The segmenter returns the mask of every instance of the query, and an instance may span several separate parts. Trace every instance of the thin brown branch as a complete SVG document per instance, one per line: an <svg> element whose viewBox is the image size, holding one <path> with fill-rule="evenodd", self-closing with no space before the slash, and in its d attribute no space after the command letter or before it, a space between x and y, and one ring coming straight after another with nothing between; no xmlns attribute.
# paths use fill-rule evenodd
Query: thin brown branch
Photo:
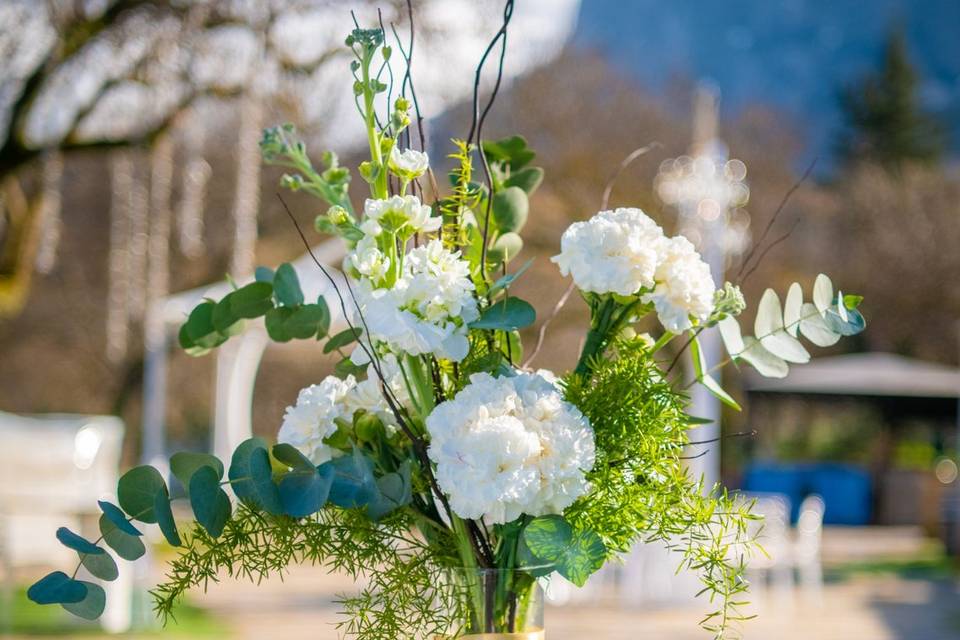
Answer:
<svg viewBox="0 0 960 640"><path fill-rule="evenodd" d="M616 182L626 168L636 160L650 151L655 148L663 148L659 142L655 141L647 145L636 149L625 157L621 162L613 175L606 184L601 199L601 210L606 210L609 204L609 200Z"/></svg>

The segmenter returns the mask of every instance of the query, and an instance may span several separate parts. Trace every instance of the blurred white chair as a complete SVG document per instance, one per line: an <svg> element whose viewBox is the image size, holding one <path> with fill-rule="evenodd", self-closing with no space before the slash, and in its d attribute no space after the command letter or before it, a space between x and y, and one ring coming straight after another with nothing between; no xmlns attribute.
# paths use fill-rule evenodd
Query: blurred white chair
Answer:
<svg viewBox="0 0 960 640"><path fill-rule="evenodd" d="M825 503L819 495L809 495L801 502L793 547L792 563L798 574L803 594L818 606L822 605L822 593L823 581L821 559L823 522L825 509Z"/></svg>
<svg viewBox="0 0 960 640"><path fill-rule="evenodd" d="M791 608L794 584L790 532L790 515L791 507L789 498L785 495L769 493L756 493L743 495L744 500L755 500L753 512L762 518L749 524L748 537L757 540L766 553L754 553L747 560L747 577L754 587L750 596L759 603L765 592L770 594L774 605L780 608Z"/></svg>
<svg viewBox="0 0 960 640"><path fill-rule="evenodd" d="M92 540L99 537L97 499L115 499L124 428L122 421L115 417L50 414L46 415L24 416L0 412L0 565L4 570L4 581L8 586L12 583L14 570L19 567L44 566L68 567L77 562L76 553L60 545L54 536L58 526L67 526ZM107 607L100 621L104 629L111 632L126 631L130 625L130 605L132 594L132 570L127 563L119 562L120 575L116 581L102 584L107 593Z"/></svg>

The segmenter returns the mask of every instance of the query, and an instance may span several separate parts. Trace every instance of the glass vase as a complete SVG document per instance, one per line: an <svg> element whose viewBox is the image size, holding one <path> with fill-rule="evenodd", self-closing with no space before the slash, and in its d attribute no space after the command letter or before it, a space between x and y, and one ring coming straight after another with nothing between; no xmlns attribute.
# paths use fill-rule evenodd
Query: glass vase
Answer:
<svg viewBox="0 0 960 640"><path fill-rule="evenodd" d="M450 571L451 593L451 607L457 611L454 617L456 627L447 638L461 638L468 640L539 640L545 639L544 624L544 594L539 581L528 571L520 569L456 569Z"/></svg>

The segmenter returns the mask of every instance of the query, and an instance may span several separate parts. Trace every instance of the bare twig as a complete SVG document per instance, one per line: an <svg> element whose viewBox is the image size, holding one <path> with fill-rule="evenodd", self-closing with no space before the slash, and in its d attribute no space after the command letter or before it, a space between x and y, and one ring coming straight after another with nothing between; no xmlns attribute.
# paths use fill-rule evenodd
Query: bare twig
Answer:
<svg viewBox="0 0 960 640"><path fill-rule="evenodd" d="M609 204L610 197L615 184L624 170L637 159L655 148L662 148L662 145L655 141L645 146L637 149L628 155L622 160L614 174L606 184L603 193L601 201L601 210L606 210Z"/></svg>
<svg viewBox="0 0 960 640"><path fill-rule="evenodd" d="M554 320L565 305L575 288L575 283L571 281L555 305L551 312L544 321L539 330L537 342L533 352L522 365L523 368L528 368L532 362L538 355L543 345L547 329L553 320Z"/></svg>

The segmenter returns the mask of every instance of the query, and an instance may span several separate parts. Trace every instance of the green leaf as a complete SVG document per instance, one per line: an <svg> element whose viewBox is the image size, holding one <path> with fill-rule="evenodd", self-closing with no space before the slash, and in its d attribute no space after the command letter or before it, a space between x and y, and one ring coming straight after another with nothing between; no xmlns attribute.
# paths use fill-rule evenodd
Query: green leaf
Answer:
<svg viewBox="0 0 960 640"><path fill-rule="evenodd" d="M66 603L62 603L62 607L72 614L87 620L97 620L102 614L105 607L106 597L104 589L100 585L85 581L77 581L86 588L85 595L83 599L78 602Z"/></svg>
<svg viewBox="0 0 960 640"><path fill-rule="evenodd" d="M156 494L154 501L154 512L160 529L168 543L174 547L178 547L182 544L171 508L169 495L165 486L162 492Z"/></svg>
<svg viewBox="0 0 960 640"><path fill-rule="evenodd" d="M230 302L230 309L233 315L238 318L252 319L262 316L273 307L273 287L269 282L258 282L250 283L228 295Z"/></svg>
<svg viewBox="0 0 960 640"><path fill-rule="evenodd" d="M321 470L325 467L332 467L334 475L329 494L329 501L337 506L344 508L364 507L377 498L379 491L373 473L373 464L359 449L355 448L352 455L341 456L321 465Z"/></svg>
<svg viewBox="0 0 960 640"><path fill-rule="evenodd" d="M167 495L166 485L159 471L150 465L144 465L132 468L120 478L118 485L118 501L121 508L135 520L147 523L156 523L155 500L158 495Z"/></svg>
<svg viewBox="0 0 960 640"><path fill-rule="evenodd" d="M483 151L490 161L502 162L508 165L512 171L516 171L532 161L536 154L528 148L526 138L516 135L493 141L484 141L482 145Z"/></svg>
<svg viewBox="0 0 960 640"><path fill-rule="evenodd" d="M272 470L266 444L262 439L254 437L242 442L234 452L228 474L233 491L238 499L275 515L283 512L277 488L272 479Z"/></svg>
<svg viewBox="0 0 960 640"><path fill-rule="evenodd" d="M287 342L293 339L306 339L325 334L329 327L330 319L329 311L325 304L318 303L291 307L277 307L267 312L265 322L267 331L271 339L278 342Z"/></svg>
<svg viewBox="0 0 960 640"><path fill-rule="evenodd" d="M120 528L104 513L100 518L99 523L100 529L104 542L122 558L128 561L133 561L144 555L145 551L145 546L138 536L141 534L133 535L129 534Z"/></svg>
<svg viewBox="0 0 960 640"><path fill-rule="evenodd" d="M803 302L803 293L801 285L795 282L790 287L787 294L784 305L783 317L786 330L791 336L796 337L798 336L801 313Z"/></svg>
<svg viewBox="0 0 960 640"><path fill-rule="evenodd" d="M704 358L698 339L694 336L690 343L690 349L695 371L696 378L710 393L729 406L739 411L742 410L740 406L721 386L708 372L708 366Z"/></svg>
<svg viewBox="0 0 960 640"><path fill-rule="evenodd" d="M557 571L564 577L578 586L583 586L591 574L595 572L603 566L607 553L605 545L595 532L588 530L575 531L560 515L548 515L536 518L525 527L522 534L523 540L534 557L546 562L555 564Z"/></svg>
<svg viewBox="0 0 960 640"><path fill-rule="evenodd" d="M296 271L290 263L283 263L277 269L274 277L273 284L274 292L278 300L282 305L290 307L301 305L304 301L304 295L301 288Z"/></svg>
<svg viewBox="0 0 960 640"><path fill-rule="evenodd" d="M860 295L847 294L843 296L843 303L846 309L851 310L856 310L865 298Z"/></svg>
<svg viewBox="0 0 960 640"><path fill-rule="evenodd" d="M223 477L224 469L223 463L215 456L206 453L186 452L178 452L171 457L170 461L170 465L172 473L181 483L185 490L189 490L191 476L197 471L204 467L209 467L213 469L217 476L217 480Z"/></svg>
<svg viewBox="0 0 960 640"><path fill-rule="evenodd" d="M84 583L71 578L61 571L55 571L45 576L31 586L27 591L27 595L30 600L38 604L60 604L81 602L87 596L87 589Z"/></svg>
<svg viewBox="0 0 960 640"><path fill-rule="evenodd" d="M529 200L525 191L519 187L508 187L494 194L492 202L493 217L498 229L503 233L520 231L527 221L529 210Z"/></svg>
<svg viewBox="0 0 960 640"><path fill-rule="evenodd" d="M800 330L804 337L817 346L822 347L828 347L838 342L842 336L830 328L814 304L810 303L805 303L801 310L801 317Z"/></svg>
<svg viewBox="0 0 960 640"><path fill-rule="evenodd" d="M363 374L367 370L368 364L358 365L353 362L349 356L348 356L337 363L334 367L334 373L338 378L343 379L350 375L358 376Z"/></svg>
<svg viewBox="0 0 960 640"><path fill-rule="evenodd" d="M81 554L101 554L105 553L103 549L99 547L65 527L60 527L56 532L57 539L65 546Z"/></svg>
<svg viewBox="0 0 960 640"><path fill-rule="evenodd" d="M226 341L226 337L217 331L213 323L213 313L216 303L209 301L205 301L192 310L186 322L181 328L179 335L180 345L191 355L202 355Z"/></svg>
<svg viewBox="0 0 960 640"><path fill-rule="evenodd" d="M515 272L507 274L495 281L488 291L487 295L492 297L500 291L507 288L515 281L530 267L534 260L534 258L530 258L518 269Z"/></svg>
<svg viewBox="0 0 960 640"><path fill-rule="evenodd" d="M411 460L406 460L397 472L387 473L377 480L378 496L367 507L367 513L372 520L377 521L392 512L410 503L412 499L411 468Z"/></svg>
<svg viewBox="0 0 960 640"><path fill-rule="evenodd" d="M749 363L762 375L766 377L779 378L785 377L789 371L789 367L784 360L766 350L760 341L753 337L749 336L744 338L745 344L745 349L736 356Z"/></svg>
<svg viewBox="0 0 960 640"><path fill-rule="evenodd" d="M220 486L222 467L220 473L213 467L204 465L198 468L191 476L189 480L189 494L191 507L197 522L202 525L212 537L217 538L221 534L226 523L230 518L232 510L231 503L228 496Z"/></svg>
<svg viewBox="0 0 960 640"><path fill-rule="evenodd" d="M829 277L822 273L817 276L814 284L813 295L813 302L818 311L823 315L832 303L833 299L833 286Z"/></svg>
<svg viewBox="0 0 960 640"><path fill-rule="evenodd" d="M98 501L98 504L106 517L111 522L119 529L129 535L138 536L143 534L138 530L127 520L126 516L120 508L107 501ZM101 527L101 534L103 532Z"/></svg>
<svg viewBox="0 0 960 640"><path fill-rule="evenodd" d="M515 297L509 297L492 305L485 310L479 319L469 325L473 329L481 329L511 331L523 328L531 325L535 322L536 314L532 306L525 301Z"/></svg>
<svg viewBox="0 0 960 640"><path fill-rule="evenodd" d="M242 330L244 325L243 320L233 315L230 296L234 294L231 293L226 296L213 308L212 321L215 330L222 335L230 337L239 334Z"/></svg>
<svg viewBox="0 0 960 640"><path fill-rule="evenodd" d="M274 279L274 271L267 267L262 266L258 266L255 270L255 282L262 282L272 284Z"/></svg>
<svg viewBox="0 0 960 640"><path fill-rule="evenodd" d="M328 353L353 343L358 340L362 333L362 329L354 327L355 328L349 328L331 337L323 347L323 352Z"/></svg>
<svg viewBox="0 0 960 640"><path fill-rule="evenodd" d="M292 445L288 443L278 443L272 447L272 454L274 458L288 467L298 470L315 470L315 466L302 452Z"/></svg>
<svg viewBox="0 0 960 640"><path fill-rule="evenodd" d="M528 167L513 173L504 183L505 186L515 186L520 188L530 195L537 189L542 182L544 175L544 169L537 167Z"/></svg>
<svg viewBox="0 0 960 640"><path fill-rule="evenodd" d="M119 575L118 567L112 556L101 549L101 553L97 554L80 554L81 564L94 576L102 580L109 581L116 580Z"/></svg>

